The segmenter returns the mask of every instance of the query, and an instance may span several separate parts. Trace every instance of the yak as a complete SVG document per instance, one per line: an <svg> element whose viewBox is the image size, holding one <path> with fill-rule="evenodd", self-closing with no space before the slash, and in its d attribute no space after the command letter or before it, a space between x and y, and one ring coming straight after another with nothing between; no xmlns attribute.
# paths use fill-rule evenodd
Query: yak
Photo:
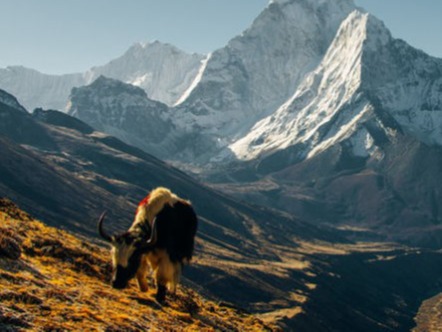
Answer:
<svg viewBox="0 0 442 332"><path fill-rule="evenodd" d="M180 278L183 265L191 260L194 249L194 241L198 224L197 216L190 202L179 197L166 188L160 187L153 190L140 202L136 211L135 218L131 226L126 232L110 236L103 228L105 213L100 216L98 223L98 231L101 237L111 244L112 268L112 287L119 289L126 288L130 280L136 277L139 289L145 293L148 289L147 275L152 271L157 289L156 300L161 303L165 301L167 290L174 294Z"/></svg>

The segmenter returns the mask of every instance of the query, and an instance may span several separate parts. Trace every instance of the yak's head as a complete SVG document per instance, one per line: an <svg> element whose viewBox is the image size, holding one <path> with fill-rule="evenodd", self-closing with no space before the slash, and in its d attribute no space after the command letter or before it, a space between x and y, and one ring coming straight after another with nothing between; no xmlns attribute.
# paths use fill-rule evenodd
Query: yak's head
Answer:
<svg viewBox="0 0 442 332"><path fill-rule="evenodd" d="M111 244L112 265L113 269L112 276L112 287L119 289L123 289L127 287L128 283L135 275L140 266L142 255L150 251L155 244L157 239L156 220L153 221L149 240L144 238L138 232L128 232L116 235L108 235L103 228L103 222L105 217L105 213L103 213L100 218L98 224L98 230L101 237Z"/></svg>

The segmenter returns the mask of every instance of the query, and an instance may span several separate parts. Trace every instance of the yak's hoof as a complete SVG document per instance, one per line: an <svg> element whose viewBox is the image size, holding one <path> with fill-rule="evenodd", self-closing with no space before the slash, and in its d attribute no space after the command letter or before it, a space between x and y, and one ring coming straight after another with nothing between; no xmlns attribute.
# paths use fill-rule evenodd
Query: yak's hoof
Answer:
<svg viewBox="0 0 442 332"><path fill-rule="evenodd" d="M162 304L163 303L165 302L166 294L166 287L162 285L159 285L158 288L156 295L156 297L155 295L157 301Z"/></svg>

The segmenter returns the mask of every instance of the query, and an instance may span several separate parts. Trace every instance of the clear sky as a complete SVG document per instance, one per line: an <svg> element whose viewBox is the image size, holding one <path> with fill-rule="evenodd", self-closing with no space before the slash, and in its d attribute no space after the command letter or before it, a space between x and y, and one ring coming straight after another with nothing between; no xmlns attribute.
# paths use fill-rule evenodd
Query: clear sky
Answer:
<svg viewBox="0 0 442 332"><path fill-rule="evenodd" d="M95 65L101 65L121 55L134 43L157 40L172 44L187 52L207 53L223 46L232 38L245 30L268 3L268 0L0 0L0 69L9 65L22 65L45 73L58 74L84 71ZM395 37L400 38L434 56L442 57L442 0L355 0L356 4L363 7L385 22Z"/></svg>

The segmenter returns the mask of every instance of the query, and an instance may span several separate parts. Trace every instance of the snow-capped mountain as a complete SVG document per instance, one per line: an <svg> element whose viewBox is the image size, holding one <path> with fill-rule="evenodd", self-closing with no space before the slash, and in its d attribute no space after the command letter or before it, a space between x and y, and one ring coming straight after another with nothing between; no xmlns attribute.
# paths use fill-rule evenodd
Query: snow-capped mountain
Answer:
<svg viewBox="0 0 442 332"><path fill-rule="evenodd" d="M149 98L171 105L175 104L192 83L197 75L205 56L198 54L188 54L169 44L165 44L155 41L156 42L143 44L138 43L133 46L122 56L101 67L94 67L86 74L90 83L101 75L119 80L139 87L146 91Z"/></svg>
<svg viewBox="0 0 442 332"><path fill-rule="evenodd" d="M86 81L82 74L50 75L41 73L33 69L26 68L21 66L11 66L4 69L0 68L0 87L15 95L23 106L29 110L39 107L64 110L66 102L72 87L84 85Z"/></svg>
<svg viewBox="0 0 442 332"><path fill-rule="evenodd" d="M388 135L387 122L395 121L400 129L429 144L442 144L442 92L442 60L433 58L392 37L387 28L378 20L370 14L355 10L343 22L335 38L318 67L306 77L292 97L271 115L258 122L247 135L235 142L229 147L238 159L249 160L260 158L296 145L296 156L290 155L291 162L311 157L345 140L349 140L355 155L368 156L378 151L373 133L375 124Z"/></svg>
<svg viewBox="0 0 442 332"><path fill-rule="evenodd" d="M263 117L271 113L290 97L308 72L315 68L327 50L342 20L355 8L352 0L326 1L310 0L306 1L292 0L290 1L274 1L270 3L247 30L230 41L227 46L216 51L211 55L199 80L187 98L179 106L178 121L189 129L196 128L202 133L209 136L220 145L227 145L231 140L247 133L254 124Z"/></svg>
<svg viewBox="0 0 442 332"><path fill-rule="evenodd" d="M275 113L258 122L247 135L230 146L231 149L239 159L252 160L298 144L299 159L310 157L325 149L350 136L358 129L358 123L363 119L368 118L373 109L368 100L364 98L360 88L362 76L362 55L364 51L364 42L367 37L367 27L369 23L381 25L375 18L355 10L345 19L323 59L316 69L308 75L290 99L277 109Z"/></svg>
<svg viewBox="0 0 442 332"><path fill-rule="evenodd" d="M37 107L64 110L72 88L86 85L91 83L97 78L102 75L141 87L146 91L150 98L171 105L177 102L184 92L189 88L203 63L205 56L197 54L188 54L171 45L157 42L143 44L139 43L132 46L125 54L103 66L94 67L83 73L60 75L47 75L32 69L15 66L0 69L0 87L14 94L26 108L31 110Z"/></svg>
<svg viewBox="0 0 442 332"><path fill-rule="evenodd" d="M281 155L286 155L283 165L310 158L340 142L346 142L357 156L370 156L382 153L376 142L381 131L388 136L393 135L391 122L428 143L442 143L441 121L436 110L440 109L441 61L414 49L402 41L394 39L382 22L355 6L352 0L278 0L271 2L255 20L249 29L231 40L227 45L204 58L196 58L199 64L189 77L193 78L169 112L162 112L174 126L173 138L167 137L167 154L160 155L170 160L203 165L211 162L215 164L266 159L274 160L273 153L281 163ZM94 73L99 72L122 76L126 63L137 63L133 60L146 52L143 45L136 45L126 55L104 67L94 69ZM103 130L107 127L82 116L84 121ZM138 140L149 140L149 132L144 132ZM115 128L123 129L114 121L113 129L106 129L116 135ZM126 75L125 80L134 83L141 82ZM131 128L126 126L124 130L132 137ZM84 102L78 109L88 108ZM124 131L117 135L124 140ZM151 51L159 46L150 45Z"/></svg>
<svg viewBox="0 0 442 332"><path fill-rule="evenodd" d="M168 133L173 132L174 127L170 120L169 108L165 104L149 99L143 89L117 80L100 76L90 85L73 89L69 99L67 113L85 122L94 128L112 135L130 144L140 148L161 158L165 158L168 151L162 144Z"/></svg>
<svg viewBox="0 0 442 332"><path fill-rule="evenodd" d="M206 56L185 54L171 46L157 43L135 45L121 57L102 67L96 67L79 76L70 75L70 80L83 80L84 84L93 82L100 74L142 87L147 94L113 82L112 95L104 94L97 87L106 80L99 79L86 90L73 90L69 112L99 129L107 131L128 142L166 159L200 165L271 159L276 154L279 161L286 160L281 166L313 157L338 143L346 142L356 156L383 155L378 143L380 135L394 137L394 130L401 130L429 144L442 144L442 121L438 111L441 107L441 60L433 58L392 37L382 22L355 6L352 0L274 0L269 4L246 31L234 38L224 47ZM141 128L139 115L148 123L162 123L158 126ZM163 100L169 107L152 105L151 99ZM152 109L159 109L158 113L152 113ZM64 96L60 90L57 95Z"/></svg>

